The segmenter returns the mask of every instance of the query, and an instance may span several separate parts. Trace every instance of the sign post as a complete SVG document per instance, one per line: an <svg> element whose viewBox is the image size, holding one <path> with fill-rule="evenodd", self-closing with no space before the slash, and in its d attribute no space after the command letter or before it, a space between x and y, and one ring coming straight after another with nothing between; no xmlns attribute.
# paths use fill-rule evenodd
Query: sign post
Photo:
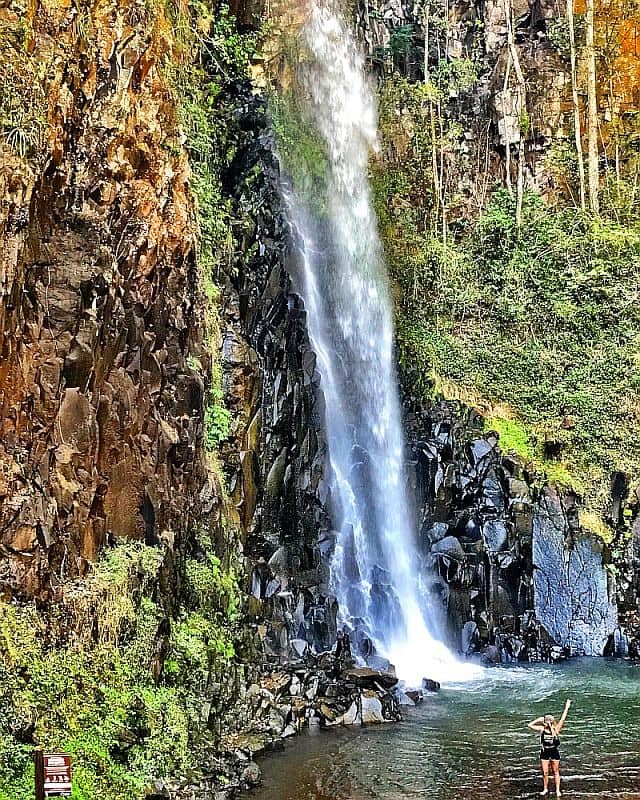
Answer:
<svg viewBox="0 0 640 800"><path fill-rule="evenodd" d="M45 753L39 747L34 752L35 770L35 800L44 800L51 797L70 797L72 793L72 782L71 759L70 755L57 753Z"/></svg>

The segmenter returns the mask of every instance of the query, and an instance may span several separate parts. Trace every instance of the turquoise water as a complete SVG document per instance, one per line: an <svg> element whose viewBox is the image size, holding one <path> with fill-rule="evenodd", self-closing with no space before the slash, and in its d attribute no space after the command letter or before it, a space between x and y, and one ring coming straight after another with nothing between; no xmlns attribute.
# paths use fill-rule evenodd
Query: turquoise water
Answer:
<svg viewBox="0 0 640 800"><path fill-rule="evenodd" d="M574 700L561 740L563 795L575 798L640 798L640 665L597 659L582 659L564 665L488 669L484 681L458 688L450 686L418 707L405 710L405 722L395 725L313 732L289 741L284 752L272 755L262 761L264 785L252 794L253 800L399 800L406 798L474 800L488 795L494 798L536 797L540 789L537 735L525 727L528 721L546 712L559 717L567 697Z"/></svg>

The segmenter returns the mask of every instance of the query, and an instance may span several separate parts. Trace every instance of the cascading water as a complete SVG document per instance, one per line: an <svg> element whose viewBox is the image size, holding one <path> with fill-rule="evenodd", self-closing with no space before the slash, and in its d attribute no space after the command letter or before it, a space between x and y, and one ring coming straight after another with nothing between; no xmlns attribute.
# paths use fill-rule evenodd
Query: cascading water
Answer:
<svg viewBox="0 0 640 800"><path fill-rule="evenodd" d="M424 675L441 680L461 680L469 675L470 666L459 663L439 640L427 621L433 616L426 598L419 590L416 538L404 472L403 435L393 356L393 330L388 286L367 177L369 151L376 147L377 129L376 107L357 42L330 0L312 0L310 15L302 33L307 57L300 70L302 94L307 98L309 114L325 144L327 153L326 210L319 222L295 193L287 195L290 218L300 240L302 268L302 291L307 309L310 338L317 357L326 409L327 437L331 470L331 504L338 535L331 565L331 587L338 600L342 620L394 663L401 678L416 685Z"/></svg>

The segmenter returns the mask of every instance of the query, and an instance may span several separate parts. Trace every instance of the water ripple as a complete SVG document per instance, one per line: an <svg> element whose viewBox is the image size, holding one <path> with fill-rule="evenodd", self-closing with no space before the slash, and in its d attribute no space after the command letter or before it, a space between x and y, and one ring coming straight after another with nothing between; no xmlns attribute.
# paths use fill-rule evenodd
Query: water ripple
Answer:
<svg viewBox="0 0 640 800"><path fill-rule="evenodd" d="M474 800L489 792L492 798L531 798L540 791L537 736L526 728L526 722L546 710L558 716L568 695L575 701L562 737L562 781L566 797L629 800L640 800L640 695L637 682L640 673L635 665L583 659L561 668L523 668L489 671L486 684L474 684L466 690L449 689L409 712L403 724L353 730L341 730L300 737L283 752L264 761L265 783L253 800L406 800L418 797L433 800Z"/></svg>

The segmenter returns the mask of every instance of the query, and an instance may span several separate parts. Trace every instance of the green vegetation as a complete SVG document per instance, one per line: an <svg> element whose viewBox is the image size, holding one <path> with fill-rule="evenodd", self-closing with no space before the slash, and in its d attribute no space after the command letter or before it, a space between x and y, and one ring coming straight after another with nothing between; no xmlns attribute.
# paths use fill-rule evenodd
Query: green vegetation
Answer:
<svg viewBox="0 0 640 800"><path fill-rule="evenodd" d="M533 460L534 454L528 434L523 424L519 421L494 413L489 415L485 419L485 431L490 432L495 432L499 435L500 446L503 452L513 454L520 458L524 463Z"/></svg>
<svg viewBox="0 0 640 800"><path fill-rule="evenodd" d="M189 554L127 543L108 550L87 578L61 586L62 600L46 609L30 604L0 603L0 800L26 800L33 797L33 743L71 752L75 767L74 800L138 800L154 778L197 777L203 768L217 770L212 755L227 714L231 714L235 697L235 667L242 657L243 636L233 531L217 530L189 537ZM173 86L192 171L191 188L197 200L200 235L197 279L207 306L207 363L191 356L188 365L208 382L208 403L205 412L205 443L212 454L229 432L230 415L223 405L220 363L213 357L219 348L218 302L223 269L228 269L239 244L233 240L232 209L223 186L224 172L232 162L240 133L232 118L238 81L247 74L256 34L240 34L227 5L195 1L146 7L150 27L157 16L167 44L163 70ZM38 95L43 65L26 51L26 37L0 23L0 100L0 135L20 155L35 157L41 152L42 119L46 119L46 100ZM83 15L80 34L92 25ZM173 156L181 155L175 145L169 145Z"/></svg>
<svg viewBox="0 0 640 800"><path fill-rule="evenodd" d="M296 194L307 202L318 214L322 215L326 206L326 193L327 157L324 144L312 121L304 113L305 105L295 96L295 90L272 92L268 101L280 159L285 170L290 176L296 189Z"/></svg>
<svg viewBox="0 0 640 800"><path fill-rule="evenodd" d="M470 18L461 58L443 58L442 36L448 32L447 10L429 3L429 48L426 75L421 38L426 31L397 28L386 50L372 57L381 78L379 97L382 149L370 167L375 203L392 280L397 319L399 358L414 389L425 398L444 397L472 406L484 413L486 429L498 432L503 449L520 457L542 479L581 494L583 526L605 537L611 475L616 469L627 473L632 483L640 481L640 359L638 261L640 257L640 220L637 188L637 115L632 112L610 122L601 118L599 215L580 212L578 154L572 137L552 143L542 167L553 180L554 194L544 200L532 192L521 194L524 183L513 174L522 167L523 149L510 147L511 179L502 176L509 160L491 164L491 134L481 131L469 94L484 63L477 55L478 25ZM599 71L629 91L636 65L622 32L629 17L605 9L599 20ZM563 18L549 25L549 36L564 61L570 62L569 26ZM519 114L519 129L526 137L539 123L536 110L525 106ZM575 20L578 49L583 47L586 22L579 14ZM491 83L486 73L481 79L493 93L500 89Z"/></svg>
<svg viewBox="0 0 640 800"><path fill-rule="evenodd" d="M108 551L87 579L65 586L63 602L45 614L33 605L0 604L0 799L27 800L33 797L32 741L73 754L75 800L134 800L141 797L153 778L198 774L206 748L215 742L216 731L202 710L212 700L209 684L230 672L238 626L239 590L233 571L224 570L218 558L203 555L213 544L200 537L201 556L186 559L184 601L177 616L172 617L156 597L160 571L165 569L162 550L138 544L122 545ZM224 714L230 699L220 692L218 714Z"/></svg>
<svg viewBox="0 0 640 800"><path fill-rule="evenodd" d="M47 102L42 79L47 68L46 64L36 63L29 56L28 47L31 36L31 26L26 6L17 3L13 10L17 12L15 20L10 15L0 20L0 138L19 156L34 159L44 159L44 144L47 127Z"/></svg>
<svg viewBox="0 0 640 800"><path fill-rule="evenodd" d="M169 4L168 11L179 45L177 58L167 66L168 77L174 88L180 122L184 132L192 171L191 188L196 198L200 236L198 258L199 277L207 308L207 350L213 365L205 410L205 446L212 455L229 433L231 420L229 411L224 407L220 364L216 362L216 354L220 351L218 309L220 293L218 287L224 269L231 264L236 244L233 237L233 216L231 200L224 194L223 175L234 157L239 133L231 118L232 102L227 95L229 88L247 77L251 58L255 53L257 33L239 33L234 17L226 4L191 0L188 4ZM202 365L196 364L192 367L202 371Z"/></svg>
<svg viewBox="0 0 640 800"><path fill-rule="evenodd" d="M525 197L522 231L516 231L513 201L506 191L498 191L481 217L447 245L428 231L418 235L413 227L405 234L403 213L387 222L385 241L397 289L400 360L406 365L418 365L416 384L426 396L444 388L446 396L474 402L487 412L487 426L499 432L505 448L537 464L548 480L584 492L587 503L598 511L604 510L611 472L619 468L640 479L640 382L637 377L640 358L640 288L637 281L637 265L640 254L640 226L626 227L613 222L582 217L576 211L547 208L535 194ZM493 414L491 409L503 403L509 410L508 415ZM401 206L398 198L385 198L385 204ZM411 241L411 258L406 258L406 240Z"/></svg>

